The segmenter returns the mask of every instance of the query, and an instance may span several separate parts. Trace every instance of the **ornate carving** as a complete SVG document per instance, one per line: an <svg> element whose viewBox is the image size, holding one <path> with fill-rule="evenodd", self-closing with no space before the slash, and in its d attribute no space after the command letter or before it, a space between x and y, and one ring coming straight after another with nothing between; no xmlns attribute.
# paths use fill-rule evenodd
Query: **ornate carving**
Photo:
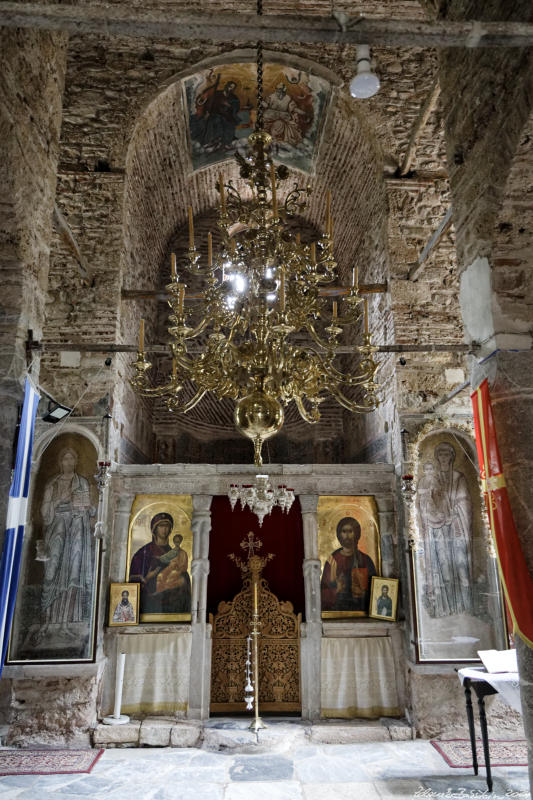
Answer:
<svg viewBox="0 0 533 800"><path fill-rule="evenodd" d="M262 710L296 711L301 709L300 692L300 632L301 614L295 615L291 602L281 601L269 590L266 580L260 579L258 586L258 601L261 632L259 639L259 693ZM252 578L246 577L242 589L231 602L221 601L216 614L209 617L213 627L211 702L211 711L243 711L244 680L246 653L246 638L250 631L252 619Z"/></svg>

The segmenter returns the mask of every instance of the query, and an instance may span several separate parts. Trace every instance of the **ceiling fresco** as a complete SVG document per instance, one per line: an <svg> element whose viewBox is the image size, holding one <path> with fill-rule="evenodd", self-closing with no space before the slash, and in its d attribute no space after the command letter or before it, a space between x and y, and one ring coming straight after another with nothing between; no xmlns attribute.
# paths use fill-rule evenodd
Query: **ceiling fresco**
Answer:
<svg viewBox="0 0 533 800"><path fill-rule="evenodd" d="M227 159L237 150L245 155L247 137L253 132L256 116L256 65L252 63L238 63L218 66L196 73L183 81L189 124L189 139L193 171ZM330 84L317 76L279 64L266 64L264 72L264 128L273 138L273 152L277 161L308 173L313 172L313 160L317 151L331 90Z"/></svg>

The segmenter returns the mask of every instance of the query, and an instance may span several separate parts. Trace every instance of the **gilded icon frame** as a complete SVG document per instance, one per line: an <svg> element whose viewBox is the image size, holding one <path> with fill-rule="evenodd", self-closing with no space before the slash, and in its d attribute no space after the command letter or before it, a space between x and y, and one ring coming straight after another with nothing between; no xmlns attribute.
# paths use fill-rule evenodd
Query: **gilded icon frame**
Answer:
<svg viewBox="0 0 533 800"><path fill-rule="evenodd" d="M342 619L368 616L372 575L381 575L381 555L379 526L377 505L374 497L370 495L360 496L320 496L317 509L318 527L318 546L321 565L321 615L323 619ZM335 568L333 561L340 565L339 552L343 550L337 535L337 529L341 521L347 518L354 519L360 524L361 534L356 548L364 558L358 558L357 567L350 570L350 575L345 577L351 586L344 585L342 591L338 590L339 580L332 580Z"/></svg>
<svg viewBox="0 0 533 800"><path fill-rule="evenodd" d="M131 583L123 582L111 582L109 588L109 604L108 627L129 626L135 626L139 624L139 609L140 587L139 583L135 582ZM124 592L128 593L128 601L131 607L133 619L129 619L129 608L123 612L124 620L118 619L120 612L119 606Z"/></svg>
<svg viewBox="0 0 533 800"><path fill-rule="evenodd" d="M156 517L171 516L173 523L168 539L168 546L177 534L183 536L180 548L186 557L186 569L180 573L180 580L188 585L188 610L172 610L169 596L157 591L157 584L170 568L170 562L163 566L152 561L150 569L145 559L144 568L148 570L144 577L152 576L148 581L142 583L139 593L139 623L191 622L191 587L192 579L190 567L192 556L193 537L192 530L192 495L140 495L135 497L130 514L128 542L125 578L125 582L141 582L133 580L132 566L136 557L143 549L146 554L147 549L154 540L155 535L150 526ZM157 594L161 594L161 606L157 606ZM178 604L182 602L183 598L178 599ZM166 556L164 551L159 557ZM165 552L170 551L170 545ZM160 571L154 575L155 570ZM183 609L183 605L178 606Z"/></svg>
<svg viewBox="0 0 533 800"><path fill-rule="evenodd" d="M386 578L382 576L372 576L369 617L391 622L395 622L397 618L399 583L399 579L395 578ZM380 589L382 593L383 586L388 589L387 595L390 600L390 607L391 613L379 613L380 607L387 609L389 605L384 603L380 604Z"/></svg>

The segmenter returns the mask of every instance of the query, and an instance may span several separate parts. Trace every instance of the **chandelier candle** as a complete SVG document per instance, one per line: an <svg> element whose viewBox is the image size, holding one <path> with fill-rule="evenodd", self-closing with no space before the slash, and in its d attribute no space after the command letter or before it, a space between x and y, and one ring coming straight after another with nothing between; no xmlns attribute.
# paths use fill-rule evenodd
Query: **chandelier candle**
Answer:
<svg viewBox="0 0 533 800"><path fill-rule="evenodd" d="M189 236L189 247L192 251L194 248L194 227L192 209L190 205L188 208L188 214Z"/></svg>
<svg viewBox="0 0 533 800"><path fill-rule="evenodd" d="M219 173L219 182L220 202L220 206L221 214L224 216L226 212L225 199L225 193L224 182L222 173Z"/></svg>
<svg viewBox="0 0 533 800"><path fill-rule="evenodd" d="M276 181L275 166L273 162L271 162L270 169L271 182L272 196L272 210L273 220L276 220L278 217L277 198L276 191Z"/></svg>

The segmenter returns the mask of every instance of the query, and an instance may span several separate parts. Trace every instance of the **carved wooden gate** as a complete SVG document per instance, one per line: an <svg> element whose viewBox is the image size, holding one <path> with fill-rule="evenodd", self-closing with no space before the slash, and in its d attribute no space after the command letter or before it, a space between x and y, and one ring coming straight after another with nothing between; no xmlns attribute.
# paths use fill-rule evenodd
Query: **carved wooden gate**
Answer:
<svg viewBox="0 0 533 800"><path fill-rule="evenodd" d="M258 602L260 623L259 650L259 703L260 713L270 711L301 711L300 684L300 632L301 614L296 615L290 602L280 601L269 589L266 580L260 579L258 586ZM216 616L210 615L212 635L211 711L245 713L244 693L247 644L246 640L251 628L252 604L252 585L250 579L245 579L242 589L231 602L220 602Z"/></svg>

